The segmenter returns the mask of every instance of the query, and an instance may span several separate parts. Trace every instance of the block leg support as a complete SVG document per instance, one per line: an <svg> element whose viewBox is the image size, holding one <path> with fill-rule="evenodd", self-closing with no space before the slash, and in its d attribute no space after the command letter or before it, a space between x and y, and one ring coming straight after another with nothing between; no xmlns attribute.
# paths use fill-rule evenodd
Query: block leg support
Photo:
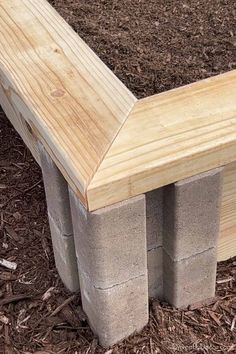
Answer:
<svg viewBox="0 0 236 354"><path fill-rule="evenodd" d="M54 256L57 269L63 282L68 289L73 292L79 290L79 282L73 232L70 207L68 186L66 181L57 167L42 145L39 142L39 147L41 163L47 202L48 214L53 246Z"/></svg>
<svg viewBox="0 0 236 354"><path fill-rule="evenodd" d="M163 188L161 188L156 190L146 193L146 220L147 242L147 252L148 274L148 279L149 297L154 298L163 299L163 233Z"/></svg>
<svg viewBox="0 0 236 354"><path fill-rule="evenodd" d="M92 212L86 210L72 191L70 191L71 206L78 263L83 308L87 315L92 329L98 336L101 345L105 347L112 345L133 333L142 329L148 321L148 300L146 231L145 195L139 196L123 202Z"/></svg>
<svg viewBox="0 0 236 354"><path fill-rule="evenodd" d="M183 307L195 302L202 301L215 295L215 284L217 257L217 241L219 232L220 210L222 189L223 169L219 168L209 172L198 175L165 187L164 198L164 225L163 246L164 250L163 254L164 260L164 297L168 302L177 307Z"/></svg>

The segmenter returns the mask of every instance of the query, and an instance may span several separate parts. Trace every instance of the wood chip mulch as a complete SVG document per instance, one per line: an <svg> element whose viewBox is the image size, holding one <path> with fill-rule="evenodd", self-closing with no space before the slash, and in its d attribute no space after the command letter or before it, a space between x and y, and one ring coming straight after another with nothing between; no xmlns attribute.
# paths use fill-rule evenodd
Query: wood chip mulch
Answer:
<svg viewBox="0 0 236 354"><path fill-rule="evenodd" d="M206 306L199 304L185 310L176 310L164 303L159 303L156 299L150 302L150 322L141 333L131 337L113 348L105 350L99 346L87 323L85 314L83 313L79 294L75 295L69 294L61 283L55 268L52 251L41 172L37 164L20 138L7 120L4 114L0 110L0 257L17 265L16 270L10 270L0 266L0 354L26 354L79 353L84 354L155 353L236 353L236 258L218 264L217 293L215 298L210 300Z"/></svg>

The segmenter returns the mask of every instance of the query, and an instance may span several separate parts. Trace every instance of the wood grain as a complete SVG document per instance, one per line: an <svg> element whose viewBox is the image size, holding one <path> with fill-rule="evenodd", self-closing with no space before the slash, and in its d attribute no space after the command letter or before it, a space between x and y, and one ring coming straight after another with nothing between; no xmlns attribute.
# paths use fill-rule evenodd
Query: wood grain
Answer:
<svg viewBox="0 0 236 354"><path fill-rule="evenodd" d="M218 248L218 260L221 261L225 260L236 255L236 162L235 162L225 166L224 177L223 193L222 204L221 216L220 231L220 236Z"/></svg>
<svg viewBox="0 0 236 354"><path fill-rule="evenodd" d="M228 164L225 173L218 258L222 261L236 254L236 161L236 143L236 70L231 72L138 101L45 0L0 0L0 103L14 126L38 161L37 138L41 141L71 186L77 193L82 201L91 211L160 187L219 166Z"/></svg>
<svg viewBox="0 0 236 354"><path fill-rule="evenodd" d="M0 0L0 82L4 95L0 94L0 104L4 105L3 100L13 107L6 112L15 127L19 126L19 116L25 119L37 138L41 140L71 186L81 197L86 204L86 188L134 104L136 99L130 92L70 27L50 5L46 0ZM32 148L29 139L24 139L28 146Z"/></svg>
<svg viewBox="0 0 236 354"><path fill-rule="evenodd" d="M8 98L8 97L6 93L1 84L0 85L0 100L2 108L12 124L15 129L22 138L24 142L27 146L31 152L38 164L40 165L40 161L37 141L31 129L28 125L24 118L21 115L18 110Z"/></svg>
<svg viewBox="0 0 236 354"><path fill-rule="evenodd" d="M236 70L224 74L141 100L137 102L129 116L109 150L91 182L88 189L88 201L90 210L94 210L129 198L211 169L220 166L227 164L236 160Z"/></svg>

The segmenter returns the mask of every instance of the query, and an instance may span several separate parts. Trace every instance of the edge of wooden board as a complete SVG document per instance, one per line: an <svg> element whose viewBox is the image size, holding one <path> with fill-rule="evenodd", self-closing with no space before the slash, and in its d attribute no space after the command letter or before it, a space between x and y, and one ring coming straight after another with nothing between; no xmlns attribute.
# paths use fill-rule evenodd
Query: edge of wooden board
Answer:
<svg viewBox="0 0 236 354"><path fill-rule="evenodd" d="M75 32L50 4L45 0L0 0L0 20L1 24L0 39L0 85L5 97L2 101L7 99L9 107L6 112L15 127L20 126L19 116L27 122L27 127L18 130L25 133L25 141L33 154L37 155L34 144L34 139L39 139L44 145L46 149L71 186L78 194L85 205L87 187L109 148L129 114L136 101L135 97ZM32 133L33 139L29 137L28 132Z"/></svg>
<svg viewBox="0 0 236 354"><path fill-rule="evenodd" d="M88 205L91 211L107 206L177 181L227 164L236 160L236 70L223 74L140 100L137 102L99 167L88 187L87 195Z"/></svg>
<svg viewBox="0 0 236 354"><path fill-rule="evenodd" d="M46 0L0 0L0 18L1 22L0 43L0 102L13 125L30 149L36 160L40 163L37 144L37 138L41 141L71 187L78 195L85 206L92 211L149 191L236 160L236 70L137 101L135 97L106 66L51 6ZM223 260L235 254L236 238L231 235L236 232L235 225L224 227L219 243L218 260Z"/></svg>

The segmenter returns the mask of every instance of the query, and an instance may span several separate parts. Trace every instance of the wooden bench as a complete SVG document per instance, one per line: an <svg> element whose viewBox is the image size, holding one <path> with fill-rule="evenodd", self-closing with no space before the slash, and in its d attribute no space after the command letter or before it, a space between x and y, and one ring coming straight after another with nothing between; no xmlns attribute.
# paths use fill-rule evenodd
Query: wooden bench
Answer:
<svg viewBox="0 0 236 354"><path fill-rule="evenodd" d="M64 283L72 291L81 290L83 305L91 326L98 335L102 345L109 346L144 326L148 319L148 295L163 297L178 308L214 295L216 252L218 247L218 260L224 260L236 255L236 70L138 101L131 93L45 0L0 0L0 103L10 121L24 141L41 167L43 172L56 265ZM192 278L197 274L197 280Z"/></svg>

